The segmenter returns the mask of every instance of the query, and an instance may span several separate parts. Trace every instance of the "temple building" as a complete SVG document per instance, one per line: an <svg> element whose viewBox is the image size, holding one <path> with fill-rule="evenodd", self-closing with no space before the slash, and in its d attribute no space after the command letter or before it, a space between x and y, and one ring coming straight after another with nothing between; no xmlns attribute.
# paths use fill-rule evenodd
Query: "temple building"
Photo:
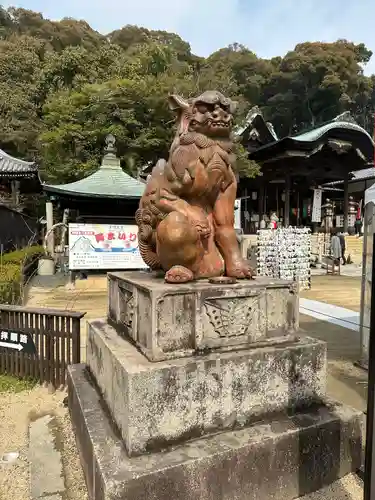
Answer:
<svg viewBox="0 0 375 500"><path fill-rule="evenodd" d="M1 252L6 252L11 250L29 245L38 241L39 233L39 227L35 210L33 197L41 191L41 187L38 172L37 164L33 162L29 162L13 157L0 149L0 238Z"/></svg>
<svg viewBox="0 0 375 500"><path fill-rule="evenodd" d="M20 211L27 210L27 195L34 194L40 192L40 183L37 164L34 162L29 162L13 157L0 149L0 204L5 205L9 208Z"/></svg>
<svg viewBox="0 0 375 500"><path fill-rule="evenodd" d="M54 255L56 250L54 232L56 222L66 228L67 222L74 222L90 224L135 225L135 214L145 187L145 183L130 176L122 170L120 160L116 155L115 138L110 134L106 139L106 148L101 164L96 172L82 179L71 183L59 185L43 184L42 187L47 197L46 204L46 218L48 239L47 244L50 253ZM66 232L63 228L58 251L62 252L66 242Z"/></svg>
<svg viewBox="0 0 375 500"><path fill-rule="evenodd" d="M42 186L48 198L47 204L52 204L61 211L68 208L71 212L70 219L76 222L118 224L135 224L134 216L145 187L144 182L133 178L122 170L119 159L116 155L115 140L113 136L108 136L106 140L107 146L100 166L96 172L80 180L67 184L57 185L43 184Z"/></svg>
<svg viewBox="0 0 375 500"><path fill-rule="evenodd" d="M374 157L374 142L371 136L353 120L348 112L340 115L330 122L301 134L279 139L270 123L266 123L259 108L254 108L249 114L245 124L235 131L249 152L249 157L257 162L261 167L262 175L254 179L240 179L239 196L242 201L242 225L245 233L254 233L258 228L262 218L268 220L271 213L276 214L284 226L295 225L313 226L311 219L313 189L323 188L323 205L327 198L334 200L335 215L342 215L342 229L347 232L349 221L349 195L355 183L356 175L358 180L359 173L373 165ZM362 198L362 190L355 192L355 198Z"/></svg>

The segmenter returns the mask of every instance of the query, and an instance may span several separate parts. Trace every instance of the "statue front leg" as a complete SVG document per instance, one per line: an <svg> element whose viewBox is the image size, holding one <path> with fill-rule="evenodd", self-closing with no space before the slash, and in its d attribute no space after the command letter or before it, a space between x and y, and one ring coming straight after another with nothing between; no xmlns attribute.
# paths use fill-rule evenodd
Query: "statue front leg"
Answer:
<svg viewBox="0 0 375 500"><path fill-rule="evenodd" d="M234 206L237 189L237 185L233 173L233 181L224 191L220 193L214 207L214 214L215 241L224 259L225 265L225 273L227 277L242 278L252 278L254 272L247 262L242 257L234 228Z"/></svg>

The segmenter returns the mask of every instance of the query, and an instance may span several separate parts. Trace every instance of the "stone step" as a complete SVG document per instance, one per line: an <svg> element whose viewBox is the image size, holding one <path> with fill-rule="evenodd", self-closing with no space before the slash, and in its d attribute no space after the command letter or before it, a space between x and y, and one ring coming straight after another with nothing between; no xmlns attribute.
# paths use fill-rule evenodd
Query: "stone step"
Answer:
<svg viewBox="0 0 375 500"><path fill-rule="evenodd" d="M226 352L214 352L204 355L152 363L132 344L118 335L114 329L103 320L97 320L89 323L86 362L120 431L129 455L141 454L150 451L158 451L165 446L191 438L243 426L260 419L266 415L310 405L324 398L326 391L326 343L306 337L295 337L287 343Z"/></svg>
<svg viewBox="0 0 375 500"><path fill-rule="evenodd" d="M362 414L347 407L331 402L291 416L285 415L273 420L258 423L237 431L225 432L201 439L193 440L159 453L148 454L131 458L127 455L122 441L113 425L101 396L88 376L85 366L75 365L68 368L69 407L89 494L90 500L201 500L292 500L316 491L359 468L361 464Z"/></svg>
<svg viewBox="0 0 375 500"><path fill-rule="evenodd" d="M363 238L358 238L355 236L347 236L346 239L346 256L350 255L352 260L356 264L361 264L362 262L363 246Z"/></svg>

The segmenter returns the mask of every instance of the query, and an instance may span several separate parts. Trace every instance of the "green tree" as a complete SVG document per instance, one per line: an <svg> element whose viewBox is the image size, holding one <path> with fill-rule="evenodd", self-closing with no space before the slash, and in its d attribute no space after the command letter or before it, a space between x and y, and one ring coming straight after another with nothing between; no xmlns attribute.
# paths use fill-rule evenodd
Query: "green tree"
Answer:
<svg viewBox="0 0 375 500"><path fill-rule="evenodd" d="M308 128L315 127L331 119L344 111L352 110L356 103L364 99L370 89L370 80L364 77L360 63L367 62L371 54L362 44L358 45L343 40L333 43L305 43L297 45L294 51L290 52L277 64L268 81L264 87L260 103L265 110L267 118L273 122L280 135L290 135Z"/></svg>
<svg viewBox="0 0 375 500"><path fill-rule="evenodd" d="M41 119L38 112L37 95L37 84L41 70L41 59L43 55L43 44L31 37L21 36L15 40L13 36L8 40L0 40L0 128L2 132L0 138L0 146L11 154L22 157L35 158L38 154L37 138L41 125Z"/></svg>
<svg viewBox="0 0 375 500"><path fill-rule="evenodd" d="M105 39L105 37L92 29L85 21L79 21L69 18L65 18L58 22L48 20L43 17L41 13L34 12L26 9L13 7L8 9L7 13L12 23L9 31L12 33L25 35L46 41L52 50L60 51L69 46L82 46L90 50L98 48Z"/></svg>
<svg viewBox="0 0 375 500"><path fill-rule="evenodd" d="M259 175L261 170L259 165L255 161L248 158L248 152L240 142L235 142L234 152L236 156L236 164L235 169L237 173L238 173L240 177L244 177L253 178Z"/></svg>

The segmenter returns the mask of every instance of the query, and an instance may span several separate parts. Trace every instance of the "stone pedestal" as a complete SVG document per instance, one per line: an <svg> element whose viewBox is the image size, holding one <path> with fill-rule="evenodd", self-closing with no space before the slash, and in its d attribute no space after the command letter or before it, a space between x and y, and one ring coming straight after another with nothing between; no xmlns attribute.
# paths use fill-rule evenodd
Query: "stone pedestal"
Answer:
<svg viewBox="0 0 375 500"><path fill-rule="evenodd" d="M108 273L109 302L108 307L108 318L117 330L132 340L148 359L156 361L191 355L210 349L225 348L233 350L250 346L260 341L263 342L297 332L299 324L299 310L298 292L295 283L267 278L241 281L233 285L211 285L207 280L185 284L174 285L165 283L163 279L153 277L148 273L136 272L132 273Z"/></svg>
<svg viewBox="0 0 375 500"><path fill-rule="evenodd" d="M87 364L120 432L129 455L154 451L182 441L222 430L242 427L260 419L264 416L310 406L324 398L326 377L326 348L323 342L307 338L281 345L231 352L219 353L152 363L130 343L118 336L115 330L104 321L94 321L89 327L87 345Z"/></svg>
<svg viewBox="0 0 375 500"><path fill-rule="evenodd" d="M199 282L187 285L168 285L146 273L117 273L109 275L109 304L108 321L96 320L89 324L87 347L87 366L74 366L69 369L69 405L91 500L163 500L170 497L179 500L290 500L315 490L360 467L362 414L326 400L326 347L323 342L306 337L298 328L298 293L293 284L277 280L259 279L227 286Z"/></svg>

